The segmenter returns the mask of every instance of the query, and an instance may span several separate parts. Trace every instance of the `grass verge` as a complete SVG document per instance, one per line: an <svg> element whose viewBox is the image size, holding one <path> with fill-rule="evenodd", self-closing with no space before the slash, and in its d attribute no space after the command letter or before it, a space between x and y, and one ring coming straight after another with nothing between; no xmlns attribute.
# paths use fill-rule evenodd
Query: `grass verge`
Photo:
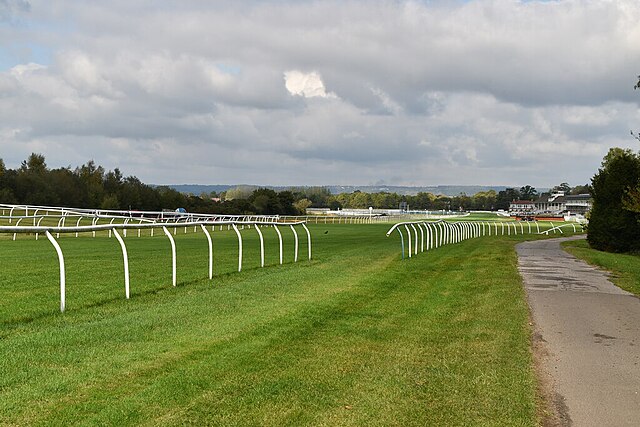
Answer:
<svg viewBox="0 0 640 427"><path fill-rule="evenodd" d="M576 257L582 259L590 264L611 272L611 279L617 286L634 294L640 296L640 256L633 254L626 254L612 253L596 250L591 248L586 240L579 240L577 241L570 241L562 243L563 248Z"/></svg>

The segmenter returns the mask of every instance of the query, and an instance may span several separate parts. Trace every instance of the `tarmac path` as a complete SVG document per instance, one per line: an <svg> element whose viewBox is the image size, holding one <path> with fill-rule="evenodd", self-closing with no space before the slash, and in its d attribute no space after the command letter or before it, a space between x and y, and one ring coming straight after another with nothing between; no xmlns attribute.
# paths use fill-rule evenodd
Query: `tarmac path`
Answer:
<svg viewBox="0 0 640 427"><path fill-rule="evenodd" d="M550 378L547 391L558 417L555 422L563 426L640 426L640 299L612 284L606 273L593 267L565 252L560 247L560 242L571 238L561 238L520 243L516 246L519 270L522 275L535 329L534 344L543 370Z"/></svg>

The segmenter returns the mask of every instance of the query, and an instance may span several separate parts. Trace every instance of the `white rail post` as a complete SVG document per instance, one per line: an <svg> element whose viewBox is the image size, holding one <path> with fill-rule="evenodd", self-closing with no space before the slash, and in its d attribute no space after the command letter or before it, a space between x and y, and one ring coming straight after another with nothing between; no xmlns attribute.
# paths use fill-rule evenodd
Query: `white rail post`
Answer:
<svg viewBox="0 0 640 427"><path fill-rule="evenodd" d="M307 224L302 223L302 226L305 230L307 234L308 242L308 259L311 260L312 258L312 250L311 235L309 230L306 225Z"/></svg>
<svg viewBox="0 0 640 427"><path fill-rule="evenodd" d="M208 270L209 276L209 280L212 280L213 276L213 246L212 239L204 224L201 224L201 228L204 233L206 237L208 242L209 256Z"/></svg>
<svg viewBox="0 0 640 427"><path fill-rule="evenodd" d="M531 221L526 222L528 223L528 233L531 234Z"/></svg>
<svg viewBox="0 0 640 427"><path fill-rule="evenodd" d="M432 226L433 224L433 237L434 243L433 248L437 248L439 247L438 242L438 228L436 223L431 223Z"/></svg>
<svg viewBox="0 0 640 427"><path fill-rule="evenodd" d="M65 311L66 293L65 267L63 254L61 248L57 242L48 230L46 230L45 234L48 239L54 247L58 256L59 263L60 279L60 311L63 312Z"/></svg>
<svg viewBox="0 0 640 427"><path fill-rule="evenodd" d="M162 228L165 235L169 238L171 246L172 252L172 283L173 287L176 287L177 282L176 265L176 247L175 242L173 237L169 231L164 225Z"/></svg>
<svg viewBox="0 0 640 427"><path fill-rule="evenodd" d="M57 226L60 227L64 226L64 216L59 219ZM57 232L56 235L57 238L59 238L61 233ZM20 219L19 218L18 223L22 220Z"/></svg>
<svg viewBox="0 0 640 427"><path fill-rule="evenodd" d="M414 231L414 238L415 236L414 243L415 241L414 250L414 254L417 255L418 253L418 239L417 230L414 225L413 223L411 224L410 224Z"/></svg>
<svg viewBox="0 0 640 427"><path fill-rule="evenodd" d="M298 249L299 245L298 236L296 231L293 225L290 225L290 227L294 235L294 239L295 243L294 248L295 246L294 258L294 262L297 262L298 260Z"/></svg>
<svg viewBox="0 0 640 427"><path fill-rule="evenodd" d="M419 222L417 225L420 230L421 240L421 252L424 252L424 231Z"/></svg>
<svg viewBox="0 0 640 427"><path fill-rule="evenodd" d="M130 299L130 286L129 269L128 256L126 247L124 241L118 232L116 228L113 228L113 234L120 244L123 256L124 265L125 287L125 293L126 299Z"/></svg>
<svg viewBox="0 0 640 427"><path fill-rule="evenodd" d="M535 221L536 225L537 232L538 234L540 233L539 222L537 221Z"/></svg>
<svg viewBox="0 0 640 427"><path fill-rule="evenodd" d="M431 230L429 224L425 222L423 224L425 228L426 236L426 243L427 251L431 249L432 247L432 235Z"/></svg>
<svg viewBox="0 0 640 427"><path fill-rule="evenodd" d="M257 232L259 236L260 244L261 268L262 267L264 267L264 258L265 260L264 251L264 242L263 235L258 225L257 225L254 227Z"/></svg>
<svg viewBox="0 0 640 427"><path fill-rule="evenodd" d="M281 233L277 225L275 225L273 226L278 236L279 240L279 261L282 266L283 262L283 242Z"/></svg>
<svg viewBox="0 0 640 427"><path fill-rule="evenodd" d="M232 227L236 233L238 238L239 251L238 262L238 272L240 272L242 268L243 245L241 234L235 223L234 224L233 222Z"/></svg>
<svg viewBox="0 0 640 427"><path fill-rule="evenodd" d="M405 224L404 226L406 230L408 237L408 244L409 252L408 250L409 258L413 257L412 256L412 251L411 238L411 234L409 230L407 225Z"/></svg>
<svg viewBox="0 0 640 427"><path fill-rule="evenodd" d="M501 235L505 236L504 235L504 222L501 222L500 225L501 225L502 233Z"/></svg>
<svg viewBox="0 0 640 427"><path fill-rule="evenodd" d="M43 216L41 216L38 221L37 224L37 226L41 226L40 225L42 221L45 217ZM35 240L38 240L39 234L40 233L35 233Z"/></svg>

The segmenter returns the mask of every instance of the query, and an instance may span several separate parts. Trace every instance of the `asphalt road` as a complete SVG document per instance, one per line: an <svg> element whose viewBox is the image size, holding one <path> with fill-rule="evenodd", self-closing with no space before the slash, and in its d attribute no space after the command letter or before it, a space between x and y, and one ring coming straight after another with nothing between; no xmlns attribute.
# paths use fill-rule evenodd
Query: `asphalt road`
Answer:
<svg viewBox="0 0 640 427"><path fill-rule="evenodd" d="M547 391L558 415L557 424L579 426L640 426L640 299L612 284L605 273L564 252L559 243L567 238L520 243L516 247L519 260L519 269L523 279L534 324L534 339L542 349L541 366L550 378Z"/></svg>

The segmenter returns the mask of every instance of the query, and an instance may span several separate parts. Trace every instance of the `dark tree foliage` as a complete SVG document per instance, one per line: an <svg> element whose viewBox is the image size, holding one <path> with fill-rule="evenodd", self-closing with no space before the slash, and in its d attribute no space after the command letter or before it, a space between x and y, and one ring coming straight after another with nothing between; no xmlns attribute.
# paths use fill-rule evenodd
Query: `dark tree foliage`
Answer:
<svg viewBox="0 0 640 427"><path fill-rule="evenodd" d="M512 188L508 188L501 191L497 194L496 203L496 209L508 210L510 202L514 200L518 200L522 197L518 189Z"/></svg>
<svg viewBox="0 0 640 427"><path fill-rule="evenodd" d="M519 191L521 200L534 200L538 195L538 194L537 190L533 187L529 185L522 186Z"/></svg>
<svg viewBox="0 0 640 427"><path fill-rule="evenodd" d="M160 211L164 209L174 210L178 208L185 208L188 212L201 213L244 214L271 214L294 215L300 214L293 204L297 200L291 191L276 192L272 190L256 189L248 200L239 199L220 202L215 202L209 198L183 194L167 187L154 187L143 183L135 176L124 177L120 170L107 171L92 160L74 170L70 168L48 169L43 155L34 153L16 170L7 169L4 163L0 158L0 203L11 203L105 209ZM327 196L328 192L315 189L310 191L317 203L322 204L321 196Z"/></svg>
<svg viewBox="0 0 640 427"><path fill-rule="evenodd" d="M623 204L629 190L636 187L640 178L640 156L627 149L612 148L605 157L597 174L592 178L591 191L593 202L588 231L588 240L590 245L596 249L614 252L623 252L636 251L640 249L640 231L639 214L624 208Z"/></svg>

